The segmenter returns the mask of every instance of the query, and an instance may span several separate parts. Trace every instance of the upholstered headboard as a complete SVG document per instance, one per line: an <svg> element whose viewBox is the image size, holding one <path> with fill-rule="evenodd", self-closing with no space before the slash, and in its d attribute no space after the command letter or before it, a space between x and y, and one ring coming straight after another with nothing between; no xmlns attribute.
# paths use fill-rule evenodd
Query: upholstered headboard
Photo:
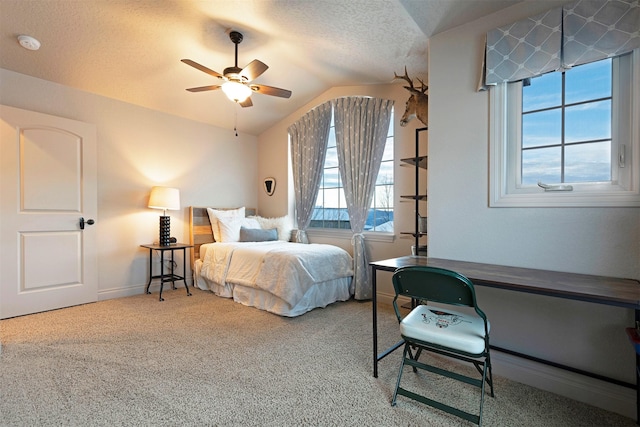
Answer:
<svg viewBox="0 0 640 427"><path fill-rule="evenodd" d="M214 242L214 239L211 225L207 211L207 207L198 207L193 206L189 207L190 225L189 231L190 235L190 244L194 246L190 252L191 256L191 267L194 268L195 260L200 258L200 247L202 244ZM252 208L245 208L245 215L248 216L256 215L257 213L256 209ZM235 209L233 208L213 208L220 210Z"/></svg>

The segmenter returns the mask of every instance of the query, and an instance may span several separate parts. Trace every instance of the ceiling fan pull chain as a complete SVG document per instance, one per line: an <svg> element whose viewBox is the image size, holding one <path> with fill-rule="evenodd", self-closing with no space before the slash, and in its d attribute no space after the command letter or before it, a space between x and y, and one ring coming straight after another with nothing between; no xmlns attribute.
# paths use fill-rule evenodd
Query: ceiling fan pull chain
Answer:
<svg viewBox="0 0 640 427"><path fill-rule="evenodd" d="M238 137L237 126L237 115L238 107L237 102L234 108L234 126L235 136Z"/></svg>

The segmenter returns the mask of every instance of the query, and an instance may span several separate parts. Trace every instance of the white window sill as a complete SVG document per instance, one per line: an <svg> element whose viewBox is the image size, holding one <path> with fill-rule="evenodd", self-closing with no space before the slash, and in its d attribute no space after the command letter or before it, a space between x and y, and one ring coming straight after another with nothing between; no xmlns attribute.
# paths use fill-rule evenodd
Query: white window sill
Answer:
<svg viewBox="0 0 640 427"><path fill-rule="evenodd" d="M608 184L572 184L574 191L553 191L547 192L535 187L529 187L517 189L511 188L501 191L500 187L505 187L506 179L498 177L498 187L493 187L490 196L490 207L640 207L640 190L626 190L617 185Z"/></svg>
<svg viewBox="0 0 640 427"><path fill-rule="evenodd" d="M601 194L583 194L575 193L573 194L555 194L551 195L547 194L503 194L498 197L492 195L491 207L640 207L640 197L636 194L623 194L607 193Z"/></svg>
<svg viewBox="0 0 640 427"><path fill-rule="evenodd" d="M350 240L354 234L349 230L339 229L331 229L309 228L307 230L307 234L310 238L315 237ZM387 232L370 232L364 231L365 241L388 242L393 242L395 239L395 234Z"/></svg>

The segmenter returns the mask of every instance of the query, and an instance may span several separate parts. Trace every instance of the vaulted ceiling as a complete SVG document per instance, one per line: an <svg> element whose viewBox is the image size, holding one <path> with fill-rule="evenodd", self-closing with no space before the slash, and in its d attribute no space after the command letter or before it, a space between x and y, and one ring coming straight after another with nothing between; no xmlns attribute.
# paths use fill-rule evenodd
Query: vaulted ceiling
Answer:
<svg viewBox="0 0 640 427"><path fill-rule="evenodd" d="M129 103L229 129L237 122L240 131L257 135L331 87L387 83L406 66L411 77L428 78L428 37L515 4L521 0L67 0L0 0L0 67L6 69ZM221 73L227 67L234 65L234 46L228 37L231 30L240 31L245 37L239 45L238 67L242 67L257 58L270 68L256 79L256 83L292 90L292 96L288 99L252 94L253 107L242 108L227 99L221 91L190 93L185 88L218 84L218 79L180 62L185 57ZM22 34L33 36L42 43L39 50L31 51L20 46L16 37Z"/></svg>

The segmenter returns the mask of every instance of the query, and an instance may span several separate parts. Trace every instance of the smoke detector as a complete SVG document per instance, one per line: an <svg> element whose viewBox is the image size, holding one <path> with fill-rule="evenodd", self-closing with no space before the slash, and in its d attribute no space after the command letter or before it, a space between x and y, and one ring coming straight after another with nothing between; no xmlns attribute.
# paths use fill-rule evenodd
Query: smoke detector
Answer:
<svg viewBox="0 0 640 427"><path fill-rule="evenodd" d="M26 49L34 51L38 50L40 48L41 44L38 40L33 37L26 35L19 35L18 38L20 45Z"/></svg>

